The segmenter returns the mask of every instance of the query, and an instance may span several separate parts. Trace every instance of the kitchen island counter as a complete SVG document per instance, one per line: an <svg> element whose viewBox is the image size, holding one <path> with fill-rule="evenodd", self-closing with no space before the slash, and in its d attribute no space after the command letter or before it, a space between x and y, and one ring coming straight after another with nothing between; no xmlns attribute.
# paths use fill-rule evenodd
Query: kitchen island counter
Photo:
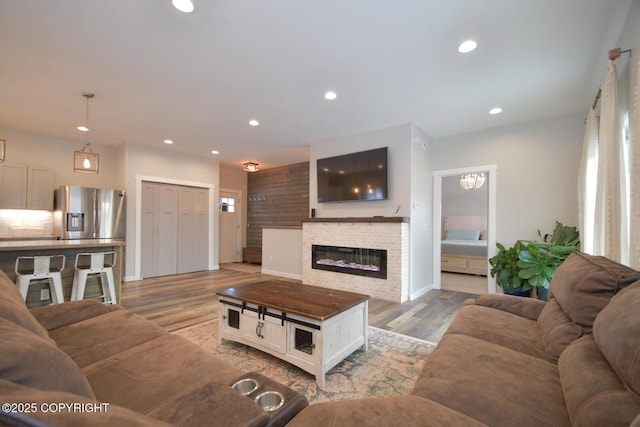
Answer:
<svg viewBox="0 0 640 427"><path fill-rule="evenodd" d="M5 252L31 250L54 249L85 248L97 248L106 247L125 246L125 240L109 239L89 239L67 240L52 239L34 240L29 239L27 240L6 240L0 241L0 252Z"/></svg>
<svg viewBox="0 0 640 427"><path fill-rule="evenodd" d="M78 253L91 252L107 252L112 251L116 253L117 259L116 264L113 269L117 301L120 302L120 293L123 268L125 241L116 239L87 239L69 240L47 239L38 240L26 239L24 240L6 240L0 241L0 267L9 277L12 281L16 281L15 266L17 257L21 256L52 255L64 255L66 259L65 267L62 274L64 300L69 302L73 281L75 257ZM31 308L49 304L50 300L41 298L41 289L49 289L45 283L33 283L29 288L26 304ZM102 294L99 284L99 280L97 276L88 279L84 299L95 298Z"/></svg>

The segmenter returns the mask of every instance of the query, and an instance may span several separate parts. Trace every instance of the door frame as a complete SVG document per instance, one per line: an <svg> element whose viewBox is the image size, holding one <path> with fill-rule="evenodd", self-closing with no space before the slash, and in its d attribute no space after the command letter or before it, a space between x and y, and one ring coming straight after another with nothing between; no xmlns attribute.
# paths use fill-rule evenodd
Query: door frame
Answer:
<svg viewBox="0 0 640 427"><path fill-rule="evenodd" d="M215 194L215 185L208 183L197 182L153 176L137 175L135 177L135 228L134 277L127 280L141 280L141 238L142 196L142 182L147 181L157 183L168 184L204 188L209 190L209 195L208 220L209 224L208 249L208 270L219 270L217 259L217 250L214 250L214 237L217 231L217 224L214 220L216 216L214 205L217 201Z"/></svg>
<svg viewBox="0 0 640 427"><path fill-rule="evenodd" d="M241 190L233 189L227 189L219 188L218 198L215 202L216 209L218 208L219 198L224 197L222 193L229 194L233 194L235 199L237 198L236 212L238 221L238 231L236 241L236 246L238 249L238 253L236 258L236 262L242 262L242 194L243 194ZM218 240L218 246L220 243L219 238ZM220 248L219 251L220 254Z"/></svg>
<svg viewBox="0 0 640 427"><path fill-rule="evenodd" d="M441 250L442 228L442 177L453 176L476 172L487 172L488 197L487 216L487 258L490 258L496 254L496 199L497 177L497 165L493 164L491 165L483 165L452 169L442 170L433 172L434 181L433 196L433 276L432 281L434 289L441 289ZM487 262L487 293L496 293L496 283L489 273L489 265Z"/></svg>

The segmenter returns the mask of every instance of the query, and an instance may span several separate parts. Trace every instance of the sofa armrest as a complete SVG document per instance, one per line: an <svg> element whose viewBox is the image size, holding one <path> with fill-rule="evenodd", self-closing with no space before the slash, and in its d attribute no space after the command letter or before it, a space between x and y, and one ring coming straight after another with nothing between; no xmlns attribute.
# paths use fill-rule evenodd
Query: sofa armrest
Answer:
<svg viewBox="0 0 640 427"><path fill-rule="evenodd" d="M85 320L91 318L108 313L111 311L123 308L117 305L108 306L97 300L79 300L46 306L31 310L32 314L41 325L49 331Z"/></svg>
<svg viewBox="0 0 640 427"><path fill-rule="evenodd" d="M537 320L546 303L546 302L532 298L501 294L487 294L480 296L474 300L475 305L483 306L493 308L533 320Z"/></svg>
<svg viewBox="0 0 640 427"><path fill-rule="evenodd" d="M461 425L472 427L486 425L461 413L446 407L428 399L417 396L407 395L353 400L333 401L313 404L302 411L288 423L286 427L329 427L363 425L371 425L388 426L392 425L405 426L444 426Z"/></svg>
<svg viewBox="0 0 640 427"><path fill-rule="evenodd" d="M52 390L42 390L13 383L0 379L0 394L2 402L8 403L10 409L14 403L16 408L24 408L24 411L17 412L0 411L0 425L31 426L78 426L107 427L116 426L139 427L168 427L172 425L118 405L96 401L76 394Z"/></svg>

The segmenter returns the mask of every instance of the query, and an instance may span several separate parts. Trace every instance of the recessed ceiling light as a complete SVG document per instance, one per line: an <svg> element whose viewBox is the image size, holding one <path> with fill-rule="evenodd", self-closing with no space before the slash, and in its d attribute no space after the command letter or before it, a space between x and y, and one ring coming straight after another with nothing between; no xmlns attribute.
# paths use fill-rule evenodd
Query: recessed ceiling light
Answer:
<svg viewBox="0 0 640 427"><path fill-rule="evenodd" d="M500 114L502 112L502 108L496 107L494 108L492 108L489 112L489 114L493 115Z"/></svg>
<svg viewBox="0 0 640 427"><path fill-rule="evenodd" d="M477 43L473 40L466 40L460 44L458 48L458 52L463 53L468 53L476 49L477 45Z"/></svg>
<svg viewBox="0 0 640 427"><path fill-rule="evenodd" d="M163 142L166 144L173 144L173 141L169 139L165 139Z"/></svg>
<svg viewBox="0 0 640 427"><path fill-rule="evenodd" d="M217 150L212 150L211 153L215 155L218 155L219 153L219 151Z"/></svg>
<svg viewBox="0 0 640 427"><path fill-rule="evenodd" d="M79 126L78 125L77 129L83 132L87 132L90 130L85 126L81 126L83 125Z"/></svg>
<svg viewBox="0 0 640 427"><path fill-rule="evenodd" d="M255 120L250 120L249 123L249 125L254 126L254 127L259 125L260 124L259 121Z"/></svg>
<svg viewBox="0 0 640 427"><path fill-rule="evenodd" d="M192 1L190 0L172 0L172 5L178 10L185 13L190 13L194 11L194 5Z"/></svg>
<svg viewBox="0 0 640 427"><path fill-rule="evenodd" d="M334 100L337 98L337 94L336 93L332 91L329 91L324 94L324 98L328 100Z"/></svg>

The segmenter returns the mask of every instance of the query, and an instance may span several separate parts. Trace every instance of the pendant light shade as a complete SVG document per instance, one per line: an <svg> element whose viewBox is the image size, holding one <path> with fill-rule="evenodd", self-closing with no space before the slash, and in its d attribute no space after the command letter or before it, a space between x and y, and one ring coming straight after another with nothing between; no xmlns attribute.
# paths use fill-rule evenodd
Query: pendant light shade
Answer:
<svg viewBox="0 0 640 427"><path fill-rule="evenodd" d="M82 131L86 132L85 143L82 149L74 152L74 172L80 173L95 174L99 174L99 155L92 150L89 140L89 100L93 98L95 94L84 92L81 93L86 99L86 121L85 126L79 126L78 129Z"/></svg>

